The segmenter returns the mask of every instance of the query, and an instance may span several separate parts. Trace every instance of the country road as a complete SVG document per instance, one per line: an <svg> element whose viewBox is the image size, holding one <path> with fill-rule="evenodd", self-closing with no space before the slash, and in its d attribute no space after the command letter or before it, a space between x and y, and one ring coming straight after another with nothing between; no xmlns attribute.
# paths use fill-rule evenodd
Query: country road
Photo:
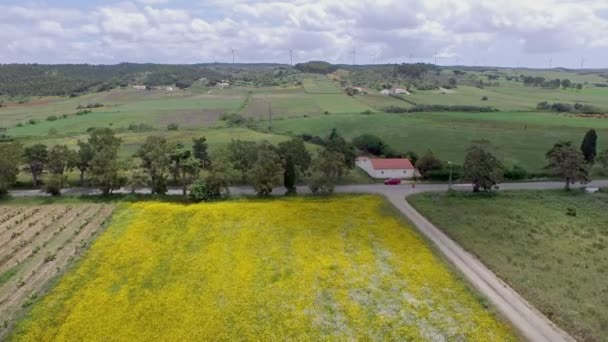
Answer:
<svg viewBox="0 0 608 342"><path fill-rule="evenodd" d="M419 213L405 200L407 196L416 193L434 191L445 191L449 187L445 184L417 184L414 188L409 184L390 186L379 184L368 185L347 185L335 187L337 193L371 193L385 196L390 202L414 224L421 233L434 243L437 248L468 280L473 286L491 302L494 306L513 326L525 338L530 341L573 341L573 338L554 324L485 266L474 256L465 250ZM527 183L505 183L500 185L500 190L539 190L563 188L564 182L529 182ZM94 189L76 188L64 190L64 195L94 195L100 193ZM47 196L38 190L14 190L9 193L14 197ZM232 195L255 195L252 187L230 187ZM586 187L608 187L608 180L590 182ZM457 184L453 188L457 190L471 190L471 185ZM175 195L181 194L181 190L172 188L168 194ZM298 193L310 193L307 187L298 187ZM284 193L284 189L279 188L272 192L278 196ZM147 190L142 190L137 192L146 194ZM127 193L127 191L119 191L116 193Z"/></svg>

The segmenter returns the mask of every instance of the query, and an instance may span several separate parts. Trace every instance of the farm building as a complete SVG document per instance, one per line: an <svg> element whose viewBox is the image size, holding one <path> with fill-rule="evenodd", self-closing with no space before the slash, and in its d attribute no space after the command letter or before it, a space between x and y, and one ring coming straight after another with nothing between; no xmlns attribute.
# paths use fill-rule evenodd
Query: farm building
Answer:
<svg viewBox="0 0 608 342"><path fill-rule="evenodd" d="M356 160L356 166L365 171L373 178L383 179L394 178L412 178L417 175L417 171L408 158L378 158L358 157Z"/></svg>
<svg viewBox="0 0 608 342"><path fill-rule="evenodd" d="M146 86L142 85L135 85L134 84L133 89L138 90L146 90Z"/></svg>
<svg viewBox="0 0 608 342"><path fill-rule="evenodd" d="M397 88L395 90L394 88L394 93L397 94L410 94L410 93L407 89Z"/></svg>

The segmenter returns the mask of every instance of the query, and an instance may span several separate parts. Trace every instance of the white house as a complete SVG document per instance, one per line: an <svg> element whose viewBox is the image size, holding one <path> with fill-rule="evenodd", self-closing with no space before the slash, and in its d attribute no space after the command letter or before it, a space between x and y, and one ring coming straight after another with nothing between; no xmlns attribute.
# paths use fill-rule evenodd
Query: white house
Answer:
<svg viewBox="0 0 608 342"><path fill-rule="evenodd" d="M387 96L391 94L392 92L392 91L388 89L384 89L381 91L380 92L381 95L385 95Z"/></svg>
<svg viewBox="0 0 608 342"><path fill-rule="evenodd" d="M417 175L417 171L408 158L378 158L358 157L356 160L356 165L360 168L368 173L372 178L385 179L392 178L407 179L412 178Z"/></svg>
<svg viewBox="0 0 608 342"><path fill-rule="evenodd" d="M142 85L135 85L134 84L133 89L138 90L146 90L146 86Z"/></svg>
<svg viewBox="0 0 608 342"><path fill-rule="evenodd" d="M394 93L397 94L410 94L410 93L407 89L397 88L395 90L394 88Z"/></svg>

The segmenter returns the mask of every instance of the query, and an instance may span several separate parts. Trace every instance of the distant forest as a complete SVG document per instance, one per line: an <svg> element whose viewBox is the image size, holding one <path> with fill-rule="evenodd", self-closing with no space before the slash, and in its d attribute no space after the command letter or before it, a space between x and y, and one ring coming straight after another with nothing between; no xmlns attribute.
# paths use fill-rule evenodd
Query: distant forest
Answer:
<svg viewBox="0 0 608 342"><path fill-rule="evenodd" d="M153 86L174 84L186 87L192 84L195 80L205 77L211 79L220 79L227 77L227 73L219 71L209 65L168 65L123 63L116 65L51 65L29 64L12 64L0 65L0 95L17 96L60 96L77 95L93 91L103 91L133 83L143 84Z"/></svg>

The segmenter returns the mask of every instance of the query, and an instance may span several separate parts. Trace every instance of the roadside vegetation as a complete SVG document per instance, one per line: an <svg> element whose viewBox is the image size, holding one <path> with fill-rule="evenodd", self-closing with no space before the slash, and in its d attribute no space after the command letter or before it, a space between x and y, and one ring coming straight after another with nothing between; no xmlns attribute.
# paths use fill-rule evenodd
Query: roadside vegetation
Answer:
<svg viewBox="0 0 608 342"><path fill-rule="evenodd" d="M550 319L580 341L601 341L608 333L608 227L608 195L604 193L588 194L577 191L515 191L481 195L454 192L448 194L428 193L411 196L407 200L418 210L468 251L479 257L481 261Z"/></svg>

